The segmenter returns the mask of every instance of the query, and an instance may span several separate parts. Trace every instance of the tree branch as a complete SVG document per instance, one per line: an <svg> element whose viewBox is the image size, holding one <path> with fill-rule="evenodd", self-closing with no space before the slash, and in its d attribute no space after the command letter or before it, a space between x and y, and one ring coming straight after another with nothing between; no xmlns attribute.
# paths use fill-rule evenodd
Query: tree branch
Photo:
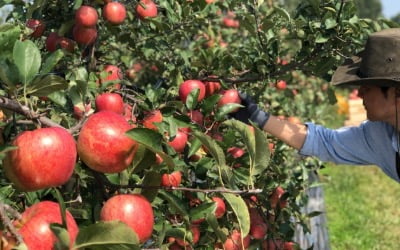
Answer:
<svg viewBox="0 0 400 250"><path fill-rule="evenodd" d="M48 127L63 127L57 123L54 122L50 119L41 115L36 113L29 109L29 107L22 105L16 101L3 96L0 96L0 108L4 108L17 113L23 115L29 119L34 120L36 120L42 124Z"/></svg>

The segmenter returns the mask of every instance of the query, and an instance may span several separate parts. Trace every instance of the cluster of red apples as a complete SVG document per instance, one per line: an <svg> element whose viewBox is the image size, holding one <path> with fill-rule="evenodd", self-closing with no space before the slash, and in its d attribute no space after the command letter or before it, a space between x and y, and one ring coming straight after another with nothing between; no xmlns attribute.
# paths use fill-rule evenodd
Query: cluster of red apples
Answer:
<svg viewBox="0 0 400 250"><path fill-rule="evenodd" d="M99 19L98 11L94 7L87 5L83 5L76 10L75 15L74 24L72 30L72 39L59 34L56 32L50 32L46 39L46 49L51 52L59 48L65 49L70 52L73 52L75 48L75 43L84 46L92 45L96 40L98 35L97 26ZM105 4L102 9L102 14L104 21L114 25L119 25L123 24L127 16L127 11L124 3L116 1L105 1ZM137 15L140 19L152 18L158 15L157 5L151 0L141 0L136 6L135 10ZM31 37L34 38L40 38L44 33L47 25L40 20L32 18L26 21L26 26L32 30Z"/></svg>

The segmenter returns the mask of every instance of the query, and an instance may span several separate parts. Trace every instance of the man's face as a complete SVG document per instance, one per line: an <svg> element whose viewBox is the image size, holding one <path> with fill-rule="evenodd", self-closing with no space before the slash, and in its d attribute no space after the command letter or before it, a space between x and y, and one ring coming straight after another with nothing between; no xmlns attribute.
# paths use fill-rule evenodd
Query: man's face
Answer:
<svg viewBox="0 0 400 250"><path fill-rule="evenodd" d="M396 110L395 107L395 89L392 87L388 89L387 96L383 93L380 87L375 86L371 85L361 86L359 89L358 94L363 100L363 104L366 110L367 118L371 121L382 121L387 122L394 125L395 121L395 114Z"/></svg>

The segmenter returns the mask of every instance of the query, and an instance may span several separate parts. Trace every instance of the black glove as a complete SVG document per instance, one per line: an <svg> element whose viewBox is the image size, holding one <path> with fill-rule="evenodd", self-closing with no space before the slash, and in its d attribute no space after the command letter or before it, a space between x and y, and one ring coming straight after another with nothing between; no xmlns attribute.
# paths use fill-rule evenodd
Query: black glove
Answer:
<svg viewBox="0 0 400 250"><path fill-rule="evenodd" d="M240 108L237 112L231 114L231 117L235 119L243 122L249 124L249 120L257 124L260 129L263 129L264 126L268 120L270 116L270 114L266 112L261 110L255 102L245 93L239 92L239 95L241 99L241 103L244 107Z"/></svg>

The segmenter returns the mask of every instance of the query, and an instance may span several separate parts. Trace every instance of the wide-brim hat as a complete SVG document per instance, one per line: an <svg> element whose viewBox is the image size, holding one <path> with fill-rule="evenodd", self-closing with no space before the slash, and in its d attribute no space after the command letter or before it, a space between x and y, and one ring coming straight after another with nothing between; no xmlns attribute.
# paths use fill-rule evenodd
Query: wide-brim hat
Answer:
<svg viewBox="0 0 400 250"><path fill-rule="evenodd" d="M345 60L344 64L338 67L332 77L331 84L339 86L358 86L362 85L391 86L400 86L400 28L391 28L370 34L367 40L364 50L349 59Z"/></svg>

